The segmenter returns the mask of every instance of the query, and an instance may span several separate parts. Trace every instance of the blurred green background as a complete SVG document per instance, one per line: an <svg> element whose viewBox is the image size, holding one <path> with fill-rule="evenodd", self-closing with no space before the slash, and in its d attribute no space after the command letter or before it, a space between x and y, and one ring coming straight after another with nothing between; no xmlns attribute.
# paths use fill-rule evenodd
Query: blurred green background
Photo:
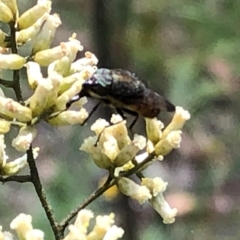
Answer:
<svg viewBox="0 0 240 240"><path fill-rule="evenodd" d="M240 125L239 93L240 85L240 0L171 0L165 1L153 0L149 1L137 0L64 0L53 0L53 12L59 13L63 23L58 29L53 46L67 40L72 33L76 32L85 49L95 53L99 59L99 67L122 68L138 73L152 89L162 94L177 105L189 110L192 116L184 128L181 148L172 152L161 162L157 162L145 172L145 176L159 176L169 183L165 196L171 206L178 208L179 213L175 223L171 225L164 225L159 215L147 204L141 206L128 198L119 196L108 202L103 196L88 207L97 214L106 214L112 211L116 213L117 224L125 229L124 240L185 239L189 240L214 239L222 240L229 239L240 239L240 158L240 143L239 139ZM85 138L91 134L89 127L93 121L99 117L109 117L112 112L108 107L102 107L84 127L78 126L54 128L43 123L38 126L39 134L33 145L41 148L37 163L43 184L58 219L62 219L69 211L75 207L97 188L99 180L107 173L95 167L88 155L79 151L79 147ZM53 239L47 220L32 186L28 184L7 183L0 187L0 222L7 231L10 221L20 212L32 214L34 227L44 230L48 235L47 239ZM18 0L21 13L34 5L36 1ZM144 122L140 120L133 130L137 133L142 132ZM160 114L159 118L167 124L172 116L168 114ZM25 99L32 93L26 85L23 90ZM17 132L13 131L7 137L8 145ZM9 155L13 158L17 153L8 148ZM96 103L91 100L88 105L89 109ZM12 96L12 93L6 90L6 95ZM78 57L84 56L82 51ZM25 81L23 72L23 85Z"/></svg>

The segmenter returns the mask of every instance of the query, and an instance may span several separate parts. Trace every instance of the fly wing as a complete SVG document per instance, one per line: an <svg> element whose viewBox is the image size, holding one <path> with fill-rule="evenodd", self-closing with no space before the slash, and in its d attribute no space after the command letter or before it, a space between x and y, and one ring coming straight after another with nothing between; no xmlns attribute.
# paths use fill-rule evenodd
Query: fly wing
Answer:
<svg viewBox="0 0 240 240"><path fill-rule="evenodd" d="M112 69L112 74L113 82L111 92L111 97L112 97L120 101L125 103L129 103L137 99L140 99L144 97L144 91L146 88L143 82L134 74L124 70L118 69L114 69L113 71Z"/></svg>

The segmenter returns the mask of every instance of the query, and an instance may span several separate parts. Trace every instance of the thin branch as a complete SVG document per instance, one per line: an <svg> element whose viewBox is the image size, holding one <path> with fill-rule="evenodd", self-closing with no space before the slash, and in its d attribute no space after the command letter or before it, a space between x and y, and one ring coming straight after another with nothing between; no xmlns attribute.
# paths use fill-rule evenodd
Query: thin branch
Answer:
<svg viewBox="0 0 240 240"><path fill-rule="evenodd" d="M96 199L100 196L106 191L117 183L117 179L111 180L113 179L109 176L107 180L102 187L101 187L95 191L82 203L75 209L71 211L67 217L59 224L59 230L63 235L64 230L65 230L69 223L78 213L78 212L86 207ZM127 177L136 173L146 164L150 162L155 157L155 153L154 152L150 154L149 155L144 161L143 161L137 165L132 169L122 174L121 177Z"/></svg>
<svg viewBox="0 0 240 240"><path fill-rule="evenodd" d="M3 184L7 182L12 182L10 181L21 183L31 182L31 176L29 175L21 175L19 176L10 176L5 178L1 176L0 177L0 182L4 183Z"/></svg>
<svg viewBox="0 0 240 240"><path fill-rule="evenodd" d="M59 234L58 225L54 218L52 209L49 203L48 202L47 198L41 183L40 180L37 167L36 168L35 159L34 161L32 146L31 146L27 152L27 160L29 165L31 178L31 182L33 183L35 190L38 196L43 207L50 224L54 234L56 240L60 240L62 236Z"/></svg>
<svg viewBox="0 0 240 240"><path fill-rule="evenodd" d="M133 168L128 171L123 173L121 176L129 176L136 173L148 163L153 160L153 159L156 155L155 152L151 152L153 153L150 153L148 157L145 157L147 158Z"/></svg>
<svg viewBox="0 0 240 240"><path fill-rule="evenodd" d="M13 72L13 76L12 87L14 91L18 102L23 103L23 99L21 90L20 85L20 74L19 70L14 70ZM15 22L11 22L10 24L9 22L10 30L10 40L12 53L17 54L18 54L17 44L16 39L16 35Z"/></svg>
<svg viewBox="0 0 240 240"><path fill-rule="evenodd" d="M96 199L100 196L111 187L115 185L116 184L116 180L112 180L112 179L109 174L109 176L105 183L100 188L95 191L82 203L75 209L71 211L65 219L59 224L59 228L62 234L64 233L64 231L68 225L71 220L78 214L78 212L86 207Z"/></svg>
<svg viewBox="0 0 240 240"><path fill-rule="evenodd" d="M0 79L0 84L8 88L13 88L13 81L3 80L5 79Z"/></svg>

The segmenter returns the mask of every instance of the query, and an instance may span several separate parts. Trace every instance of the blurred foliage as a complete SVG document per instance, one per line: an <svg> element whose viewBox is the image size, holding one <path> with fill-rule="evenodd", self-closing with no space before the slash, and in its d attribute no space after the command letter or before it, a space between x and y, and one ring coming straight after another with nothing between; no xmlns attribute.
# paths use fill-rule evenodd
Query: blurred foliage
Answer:
<svg viewBox="0 0 240 240"><path fill-rule="evenodd" d="M65 1L53 0L53 10L60 14L63 24L58 31L55 44L68 38L73 31L78 33L78 37L82 42L86 49L95 52L99 58L100 67L125 68L138 73L152 88L163 94L174 103L189 110L192 116L185 129L181 148L173 153L161 163L156 163L152 169L151 175L160 176L169 183L166 196L171 206L179 208L179 216L174 224L170 226L163 225L159 216L146 206L140 206L121 196L107 203L103 196L90 206L91 209L102 214L112 211L116 212L119 223L126 231L124 240L163 239L216 239L220 240L240 239L239 220L240 179L239 174L240 165L239 156L240 109L238 104L240 100L240 56L240 0L171 0L167 1L119 0L71 0ZM104 108L95 114L93 119L84 127L79 126L53 129L46 125L41 126L41 134L35 142L41 149L42 154L37 163L48 195L58 218L62 218L73 208L87 197L98 185L98 181L105 173L94 166L88 156L78 150L84 138L90 135L89 127L94 118L104 117L103 113L110 115L110 108ZM7 223L19 212L29 213L33 215L37 226L47 229L48 224L35 193L28 185L10 184L1 187L0 202L0 221L7 230ZM18 1L22 10L31 6L36 1ZM140 132L141 121L133 131ZM163 120L168 121L169 117L162 114Z"/></svg>

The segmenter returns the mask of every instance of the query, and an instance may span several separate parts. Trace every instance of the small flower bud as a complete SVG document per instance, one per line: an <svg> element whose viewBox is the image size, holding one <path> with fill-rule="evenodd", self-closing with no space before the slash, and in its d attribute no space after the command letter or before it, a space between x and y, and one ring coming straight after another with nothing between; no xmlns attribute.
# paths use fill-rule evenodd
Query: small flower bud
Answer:
<svg viewBox="0 0 240 240"><path fill-rule="evenodd" d="M73 97L80 92L82 88L82 83L83 85L84 81L83 79L80 79L76 81L70 88L57 98L56 102L55 111L59 111L64 110L66 109L66 105L72 98Z"/></svg>
<svg viewBox="0 0 240 240"><path fill-rule="evenodd" d="M27 151L35 138L37 134L37 131L35 127L29 126L25 126L27 127L22 127L19 132L18 136L12 141L12 146L18 151Z"/></svg>
<svg viewBox="0 0 240 240"><path fill-rule="evenodd" d="M88 116L88 112L83 108L81 108L80 111L75 111L67 110L69 111L64 111L56 116L57 117L53 117L49 119L48 118L48 123L50 123L52 125L60 126L64 125L68 125L81 124L86 120Z"/></svg>
<svg viewBox="0 0 240 240"><path fill-rule="evenodd" d="M152 141L148 140L147 142L147 146L146 149L148 153L150 153L154 152L154 145Z"/></svg>
<svg viewBox="0 0 240 240"><path fill-rule="evenodd" d="M0 119L0 134L4 134L10 131L11 123L3 119Z"/></svg>
<svg viewBox="0 0 240 240"><path fill-rule="evenodd" d="M109 136L113 136L117 141L119 149L121 149L125 146L129 144L131 141L130 136L129 138L125 120L121 120L121 121L117 123L112 123L114 124L104 129L99 140L99 144L102 145L102 143L107 140ZM120 117L119 119L121 119Z"/></svg>
<svg viewBox="0 0 240 240"><path fill-rule="evenodd" d="M16 32L16 37L18 45L20 45L24 44L28 41L33 39L39 32L41 28L44 23L44 22L48 17L49 14L47 13L45 13L42 17L37 20L34 24L29 27L25 29L23 29L18 32Z"/></svg>
<svg viewBox="0 0 240 240"><path fill-rule="evenodd" d="M60 87L60 83L62 79L62 76L56 73L52 73L48 78L52 87L49 92L48 95L48 96L45 108L46 110L50 108L56 103L58 96L59 89Z"/></svg>
<svg viewBox="0 0 240 240"><path fill-rule="evenodd" d="M150 203L156 211L160 214L163 219L163 223L167 224L171 224L175 222L175 218L177 213L177 209L175 208L172 209L166 201L163 196L162 193L160 193L155 197L149 200Z"/></svg>
<svg viewBox="0 0 240 240"><path fill-rule="evenodd" d="M86 240L87 238L86 239L86 234L81 232L77 227L71 224L70 226L69 224L68 230L69 228L69 232L63 240Z"/></svg>
<svg viewBox="0 0 240 240"><path fill-rule="evenodd" d="M174 116L171 122L164 130L162 135L162 139L166 137L171 131L181 130L185 122L191 118L190 113L182 108L177 106L176 109Z"/></svg>
<svg viewBox="0 0 240 240"><path fill-rule="evenodd" d="M0 240L14 240L13 235L9 232L5 232L7 231L2 232L2 226L0 226Z"/></svg>
<svg viewBox="0 0 240 240"><path fill-rule="evenodd" d="M39 82L37 87L34 93L30 98L30 104L29 106L32 111L33 118L34 117L39 116L44 110L46 107L47 102L50 95L50 93L53 88L52 83L50 79L41 79L43 80Z"/></svg>
<svg viewBox="0 0 240 240"><path fill-rule="evenodd" d="M104 119L98 118L100 119L97 119L93 125L91 127L91 131L95 132L95 133L98 137L100 133L101 134L104 129L110 125L109 122L108 122Z"/></svg>
<svg viewBox="0 0 240 240"><path fill-rule="evenodd" d="M57 29L61 23L60 17L56 14L52 14L54 15L48 15L48 17L41 28L40 31L34 39L33 47L32 50L32 54L34 54L38 52L49 48L55 35Z"/></svg>
<svg viewBox="0 0 240 240"><path fill-rule="evenodd" d="M4 33L0 28L0 46L3 47L9 47L10 43L10 40L9 35L8 37L6 33Z"/></svg>
<svg viewBox="0 0 240 240"><path fill-rule="evenodd" d="M32 89L36 89L37 86L39 82L43 81L43 77L41 71L40 65L38 63L30 61L31 62L27 62L25 65L27 69L27 77L29 85Z"/></svg>
<svg viewBox="0 0 240 240"><path fill-rule="evenodd" d="M113 162L114 162L115 165L119 167L120 166L122 166L128 162L134 159L137 153L141 150L146 146L146 139L142 136L134 134L134 140L128 145L125 146L116 157Z"/></svg>
<svg viewBox="0 0 240 240"><path fill-rule="evenodd" d="M124 233L124 230L123 229L118 227L115 225L114 225L110 227L107 231L104 237L103 236L103 240L116 240L122 237Z"/></svg>
<svg viewBox="0 0 240 240"><path fill-rule="evenodd" d="M141 186L137 184L133 181L128 178L122 177L118 180L117 184L118 188L123 194L132 198L136 200L141 204L142 204L147 200L148 200L152 198L152 194L151 196L150 192L146 186Z"/></svg>
<svg viewBox="0 0 240 240"><path fill-rule="evenodd" d="M48 75L50 75L54 72L59 74L63 76L63 77L67 76L69 72L70 66L71 63L69 58L67 57L69 56L65 56L51 63L48 68Z"/></svg>
<svg viewBox="0 0 240 240"><path fill-rule="evenodd" d="M108 215L100 216L100 215L96 217L96 223L92 231L88 234L87 239L96 239L97 236L97 239L103 239L107 231L111 226L114 222L114 214L112 214Z"/></svg>
<svg viewBox="0 0 240 240"><path fill-rule="evenodd" d="M102 149L102 153L106 155L111 161L112 162L114 162L115 157L118 155L119 151L117 140L112 136L109 136L103 143Z"/></svg>
<svg viewBox="0 0 240 240"><path fill-rule="evenodd" d="M69 57L69 58L72 63L75 59L78 51L82 51L83 50L83 46L81 45L80 41L76 39L77 35L76 33L73 33L71 37L68 39L70 40L64 43L60 43L64 45L65 49L66 52L68 57Z"/></svg>
<svg viewBox="0 0 240 240"><path fill-rule="evenodd" d="M44 240L44 232L38 229L35 229L27 231L26 236L26 238L24 239L29 240Z"/></svg>
<svg viewBox="0 0 240 240"><path fill-rule="evenodd" d="M81 145L80 150L84 151L90 154L93 159L95 164L99 167L105 169L109 169L112 165L112 163L109 157L102 153L102 149L98 146L95 146L97 140L97 136L93 136L95 137L90 137L84 140L84 143Z"/></svg>
<svg viewBox="0 0 240 240"><path fill-rule="evenodd" d="M2 2L8 6L8 7L11 11L13 15L15 21L16 18L17 20L18 14L18 9L17 5L16 0L1 0L1 2Z"/></svg>
<svg viewBox="0 0 240 240"><path fill-rule="evenodd" d="M32 230L33 229L32 224L32 219L31 215L28 215L21 213L10 223L10 228L16 231L19 239L26 239L26 234L27 232Z"/></svg>
<svg viewBox="0 0 240 240"><path fill-rule="evenodd" d="M162 122L158 120L156 119L158 118L148 119L150 118L145 118L146 126L146 130L148 139L150 140L155 144L159 141L162 135L162 130L164 126Z"/></svg>
<svg viewBox="0 0 240 240"><path fill-rule="evenodd" d="M164 156L168 154L173 148L178 148L180 147L181 139L181 133L183 133L179 130L180 131L173 131L168 134L166 138L164 138L158 142L155 146L155 151L156 155L160 155Z"/></svg>
<svg viewBox="0 0 240 240"><path fill-rule="evenodd" d="M9 98L1 97L0 95L0 113L1 113L11 118L15 118L21 122L27 122L31 121L32 117L32 113L30 109L21 105L21 104Z"/></svg>
<svg viewBox="0 0 240 240"><path fill-rule="evenodd" d="M0 174L4 176L8 176L15 175L26 166L28 165L27 158L27 154L24 154L22 157L18 158L13 161L6 163L2 168L2 170L0 167ZM33 151L33 155L34 159L36 159L38 155L39 148L34 148Z"/></svg>
<svg viewBox="0 0 240 240"><path fill-rule="evenodd" d="M13 161L6 163L4 167L2 168L0 173L2 174L0 175L7 176L16 175L17 173L28 165L27 160L27 156L26 154L22 156L23 157L18 158Z"/></svg>
<svg viewBox="0 0 240 240"><path fill-rule="evenodd" d="M8 157L6 154L5 150L6 146L4 140L4 135L0 135L0 172L2 172L2 169L6 164Z"/></svg>
<svg viewBox="0 0 240 240"><path fill-rule="evenodd" d="M0 4L0 21L4 22L5 23L11 23L9 22L13 21L13 14L10 8L5 4L1 1Z"/></svg>
<svg viewBox="0 0 240 240"><path fill-rule="evenodd" d="M153 178L154 179L150 178L142 178L141 180L141 184L142 186L146 186L150 191L153 196L155 197L160 193L165 191L168 183L164 182L161 178L157 177Z"/></svg>
<svg viewBox="0 0 240 240"><path fill-rule="evenodd" d="M59 59L66 55L65 49L61 45L50 49L48 49L37 52L33 58L33 61L37 63L42 66L49 66L50 63L54 62L54 61Z"/></svg>
<svg viewBox="0 0 240 240"><path fill-rule="evenodd" d="M108 169L112 166L112 162L110 158L106 155L102 153L102 150L98 147L93 147L91 153L90 153L93 160L96 165L100 168L104 169Z"/></svg>
<svg viewBox="0 0 240 240"><path fill-rule="evenodd" d="M86 52L85 54L85 58L82 58L72 63L71 66L70 73L73 73L80 72L87 66L93 66L97 65L98 61L98 60L94 54L90 52Z"/></svg>
<svg viewBox="0 0 240 240"><path fill-rule="evenodd" d="M78 228L79 230L83 230L82 232L86 233L87 231L87 229L90 223L90 221L94 216L93 212L89 210L85 209L81 210L78 214L74 223L74 226Z"/></svg>
<svg viewBox="0 0 240 240"><path fill-rule="evenodd" d="M0 54L0 65L2 69L6 69L15 70L19 69L23 67L26 61L26 59L17 54Z"/></svg>
<svg viewBox="0 0 240 240"><path fill-rule="evenodd" d="M38 0L37 5L34 6L22 14L18 19L18 28L21 29L25 29L31 26L32 25L40 18L46 13L50 13L51 9L51 4L53 3L49 0Z"/></svg>
<svg viewBox="0 0 240 240"><path fill-rule="evenodd" d="M60 95L67 90L73 85L73 83L80 79L83 79L83 75L80 71L80 73L75 73L62 79L62 81L60 83L59 95Z"/></svg>

